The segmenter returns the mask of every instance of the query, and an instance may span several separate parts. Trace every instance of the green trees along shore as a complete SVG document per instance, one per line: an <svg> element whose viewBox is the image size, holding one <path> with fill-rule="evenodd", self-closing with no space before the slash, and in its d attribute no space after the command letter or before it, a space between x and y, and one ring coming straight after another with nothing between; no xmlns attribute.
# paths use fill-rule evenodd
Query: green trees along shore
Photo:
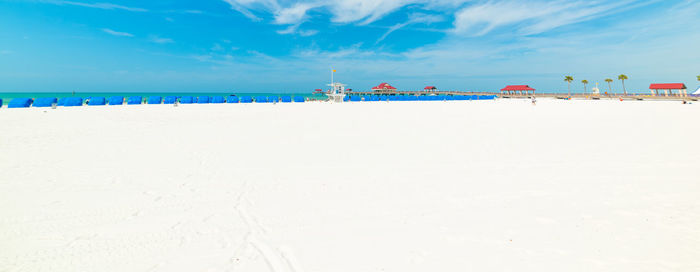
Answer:
<svg viewBox="0 0 700 272"><path fill-rule="evenodd" d="M625 95L627 95L626 89L624 83L624 81L628 79L628 77L626 75L622 74L618 76L618 81L619 79L622 83L624 96Z"/></svg>
<svg viewBox="0 0 700 272"><path fill-rule="evenodd" d="M571 94L571 82L574 80L572 76L565 76L564 82L565 80L568 84L568 95L570 98Z"/></svg>
<svg viewBox="0 0 700 272"><path fill-rule="evenodd" d="M607 78L606 77L605 82L607 82L609 86L609 91L611 95L612 93L611 83L613 82L613 79Z"/></svg>

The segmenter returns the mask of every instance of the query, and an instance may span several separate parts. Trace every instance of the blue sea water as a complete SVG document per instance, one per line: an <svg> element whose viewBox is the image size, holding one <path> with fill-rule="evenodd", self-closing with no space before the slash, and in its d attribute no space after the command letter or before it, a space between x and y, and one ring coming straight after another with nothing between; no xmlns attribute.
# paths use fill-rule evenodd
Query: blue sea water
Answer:
<svg viewBox="0 0 700 272"><path fill-rule="evenodd" d="M99 97L122 96L126 97L135 96L149 97L150 96L193 96L197 97L202 96L223 96L225 97L230 95L245 96L268 96L266 97L277 96L277 97L285 95L292 96L302 96L310 100L324 99L328 98L323 94L301 93L251 93L223 92L217 93L189 92L183 93L147 92L79 92L73 93L67 92L6 92L4 93L0 92L0 99L2 99L4 105L14 98L30 98L53 97L57 98L70 97L80 97L84 99L92 97Z"/></svg>

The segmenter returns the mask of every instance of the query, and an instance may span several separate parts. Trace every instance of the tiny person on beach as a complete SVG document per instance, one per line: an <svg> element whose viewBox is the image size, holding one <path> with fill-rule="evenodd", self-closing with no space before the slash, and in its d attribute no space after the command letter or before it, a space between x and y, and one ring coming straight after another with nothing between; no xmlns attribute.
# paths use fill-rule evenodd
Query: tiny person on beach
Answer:
<svg viewBox="0 0 700 272"><path fill-rule="evenodd" d="M535 106L537 101L535 97L536 96L532 96L531 102L533 106Z"/></svg>

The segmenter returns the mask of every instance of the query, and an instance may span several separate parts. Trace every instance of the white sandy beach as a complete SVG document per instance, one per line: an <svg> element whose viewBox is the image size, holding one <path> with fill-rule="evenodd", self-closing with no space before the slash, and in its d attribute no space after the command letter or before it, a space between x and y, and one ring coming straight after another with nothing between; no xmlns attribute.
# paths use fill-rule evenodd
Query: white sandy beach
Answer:
<svg viewBox="0 0 700 272"><path fill-rule="evenodd" d="M700 103L685 106L678 102L562 101L541 99L536 107L523 100L425 102L385 102L278 104L168 105L115 106L44 109L0 109L0 271L268 271L273 272L388 271L700 271L700 121Z"/></svg>

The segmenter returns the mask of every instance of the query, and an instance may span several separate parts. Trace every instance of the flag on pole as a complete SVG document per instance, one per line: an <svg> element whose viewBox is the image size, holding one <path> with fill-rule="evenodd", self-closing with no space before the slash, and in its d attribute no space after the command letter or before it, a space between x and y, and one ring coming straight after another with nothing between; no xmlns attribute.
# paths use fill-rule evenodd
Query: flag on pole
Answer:
<svg viewBox="0 0 700 272"><path fill-rule="evenodd" d="M336 72L335 68L334 70L333 68L332 72Z"/></svg>

